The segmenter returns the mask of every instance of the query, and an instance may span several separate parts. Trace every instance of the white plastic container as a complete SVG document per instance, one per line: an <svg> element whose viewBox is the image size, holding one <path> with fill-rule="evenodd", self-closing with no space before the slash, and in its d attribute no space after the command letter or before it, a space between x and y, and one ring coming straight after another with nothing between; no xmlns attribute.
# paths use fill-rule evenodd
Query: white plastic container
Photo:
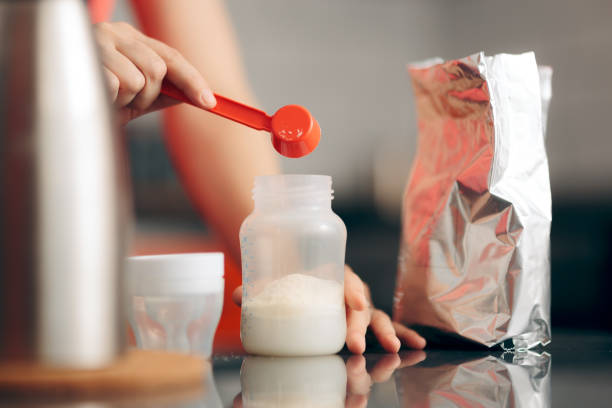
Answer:
<svg viewBox="0 0 612 408"><path fill-rule="evenodd" d="M224 266L223 253L190 253L186 254L158 255L131 257L127 259L128 318L136 338L137 348L167 350L199 355L206 357L211 355L213 338L222 311L224 282L223 276Z"/></svg>
<svg viewBox="0 0 612 408"><path fill-rule="evenodd" d="M346 322L343 287L346 229L343 222L331 209L332 192L331 177L315 175L277 175L256 177L254 195L255 209L243 222L240 232L243 280L243 296L241 320L241 340L246 351L253 354L280 356L307 356L331 354L338 352L343 346L346 335Z"/></svg>

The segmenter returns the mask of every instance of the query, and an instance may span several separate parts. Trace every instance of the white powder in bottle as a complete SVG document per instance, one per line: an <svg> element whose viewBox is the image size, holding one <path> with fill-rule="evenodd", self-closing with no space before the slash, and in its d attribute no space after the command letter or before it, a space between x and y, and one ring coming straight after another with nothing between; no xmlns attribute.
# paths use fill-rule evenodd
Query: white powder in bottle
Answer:
<svg viewBox="0 0 612 408"><path fill-rule="evenodd" d="M346 335L346 322L343 286L337 281L319 278L308 275L296 273L285 276L268 284L259 294L247 298L242 306L241 329L241 340L246 351L253 354L277 356L302 356L334 354L342 348Z"/></svg>

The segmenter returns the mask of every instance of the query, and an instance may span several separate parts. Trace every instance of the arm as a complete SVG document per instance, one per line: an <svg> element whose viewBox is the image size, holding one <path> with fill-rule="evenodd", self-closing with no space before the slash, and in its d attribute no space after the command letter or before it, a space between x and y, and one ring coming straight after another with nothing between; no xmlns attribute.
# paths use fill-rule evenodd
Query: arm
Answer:
<svg viewBox="0 0 612 408"><path fill-rule="evenodd" d="M251 190L254 176L279 172L279 166L267 134L258 132L182 103L163 112L167 146L175 165L193 203L228 246L233 258L240 260L238 233L242 221L252 210ZM146 34L176 49L199 70L213 90L249 104L254 103L254 98L246 80L234 35L226 12L220 0L132 0L135 11Z"/></svg>
<svg viewBox="0 0 612 408"><path fill-rule="evenodd" d="M118 23L100 27L98 39L103 49L103 60L116 103L127 115L127 119L175 103L158 94L164 74L195 102L205 107L215 104L199 97L210 87L221 94L252 104L254 99L246 81L234 37L225 11L220 0L132 0L145 32L156 40L138 33L132 28ZM254 176L277 173L279 169L269 136L184 104L164 110L164 121L167 145L183 183L196 207L225 241L235 260L240 260L238 233L242 221L252 210L251 190ZM347 345L352 352L363 353L365 349L365 331L370 327L386 350L396 353L402 342L410 347L423 348L426 342L416 332L391 322L387 315L371 306L368 288L348 266L345 276L345 295L347 307ZM143 44L152 50L164 63L151 65L151 53L143 50ZM236 303L240 301L240 287L234 295ZM155 70L153 65L164 65L164 70Z"/></svg>

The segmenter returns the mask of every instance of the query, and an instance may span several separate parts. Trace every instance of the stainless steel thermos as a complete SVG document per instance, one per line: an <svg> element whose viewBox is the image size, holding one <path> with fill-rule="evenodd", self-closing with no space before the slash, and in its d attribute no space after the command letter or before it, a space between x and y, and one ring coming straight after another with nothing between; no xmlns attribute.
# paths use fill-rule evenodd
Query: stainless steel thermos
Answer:
<svg viewBox="0 0 612 408"><path fill-rule="evenodd" d="M84 2L80 0L0 0L0 360L22 360L75 368L98 368L110 363L122 351L124 335L121 272L124 251L123 236L129 213L124 149L112 122L112 113Z"/></svg>

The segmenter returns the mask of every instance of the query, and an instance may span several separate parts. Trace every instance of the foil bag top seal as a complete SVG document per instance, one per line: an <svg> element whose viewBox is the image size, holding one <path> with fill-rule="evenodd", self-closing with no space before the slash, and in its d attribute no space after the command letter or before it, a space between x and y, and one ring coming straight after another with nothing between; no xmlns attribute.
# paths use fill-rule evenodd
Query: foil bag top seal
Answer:
<svg viewBox="0 0 612 408"><path fill-rule="evenodd" d="M427 338L432 333L447 335L490 347L510 339L517 348L528 348L550 342L550 270L549 255L551 212L551 197L547 156L544 142L545 118L550 96L551 68L538 69L533 51L518 55L501 54L489 58L481 52L463 59L450 61L432 60L409 66L417 107L419 136L416 156L404 195L402 237L393 314L395 320L411 326L420 326Z"/></svg>

